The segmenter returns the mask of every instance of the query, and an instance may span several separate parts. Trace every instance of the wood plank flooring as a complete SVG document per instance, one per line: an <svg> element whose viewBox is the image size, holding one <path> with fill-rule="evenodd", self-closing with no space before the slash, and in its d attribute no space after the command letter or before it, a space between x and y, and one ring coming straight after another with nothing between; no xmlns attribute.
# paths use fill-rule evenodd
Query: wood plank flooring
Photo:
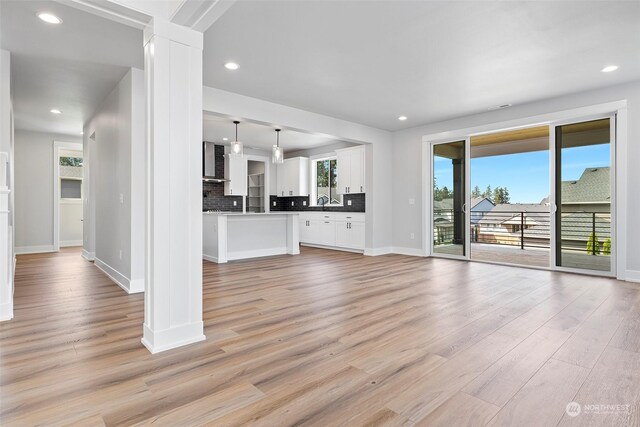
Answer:
<svg viewBox="0 0 640 427"><path fill-rule="evenodd" d="M73 249L54 254L19 256L16 271L15 320L0 323L0 426L70 425L255 426L342 426L481 425L540 426L569 425L640 425L640 286L610 279L458 261L393 255L376 257L304 247L300 256L282 256L220 265L204 262L204 312L206 341L152 356L142 345L143 295L128 295ZM582 404L581 414L571 418L564 410L571 400ZM607 411L593 405L623 405Z"/></svg>

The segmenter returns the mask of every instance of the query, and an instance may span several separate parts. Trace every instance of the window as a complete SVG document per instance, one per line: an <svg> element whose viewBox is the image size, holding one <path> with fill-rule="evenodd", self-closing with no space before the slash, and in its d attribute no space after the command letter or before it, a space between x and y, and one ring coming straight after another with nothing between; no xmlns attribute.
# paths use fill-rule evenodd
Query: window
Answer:
<svg viewBox="0 0 640 427"><path fill-rule="evenodd" d="M60 181L61 185L61 189L60 196L63 199L82 199L82 180L76 179L68 179L62 178Z"/></svg>
<svg viewBox="0 0 640 427"><path fill-rule="evenodd" d="M60 163L60 166L83 167L83 158L81 157L73 157L61 156L59 159Z"/></svg>
<svg viewBox="0 0 640 427"><path fill-rule="evenodd" d="M313 189L312 196L316 206L342 206L342 195L338 194L337 189L337 159L333 157L331 158L319 159L314 161L313 173L314 171L313 181L315 184Z"/></svg>

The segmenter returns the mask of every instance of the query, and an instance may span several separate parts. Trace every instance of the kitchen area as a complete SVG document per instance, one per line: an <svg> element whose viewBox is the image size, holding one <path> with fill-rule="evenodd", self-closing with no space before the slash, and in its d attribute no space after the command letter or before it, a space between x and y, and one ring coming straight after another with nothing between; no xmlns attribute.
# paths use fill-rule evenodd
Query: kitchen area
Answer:
<svg viewBox="0 0 640 427"><path fill-rule="evenodd" d="M315 246L328 249L363 252L365 245L365 146L333 139L323 135L314 135L246 121L242 123L227 118L205 115L203 151L203 259L217 263L283 254L296 255L300 253L299 245Z"/></svg>

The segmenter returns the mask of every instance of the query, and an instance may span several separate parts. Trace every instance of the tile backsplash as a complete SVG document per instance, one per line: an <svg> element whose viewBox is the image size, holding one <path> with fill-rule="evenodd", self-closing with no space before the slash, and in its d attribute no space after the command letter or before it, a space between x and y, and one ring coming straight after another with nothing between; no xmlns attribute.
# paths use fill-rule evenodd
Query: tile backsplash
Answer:
<svg viewBox="0 0 640 427"><path fill-rule="evenodd" d="M224 196L224 182L203 182L203 210L216 210L238 212L242 212L243 208L243 196ZM215 176L219 178L224 177L224 146L220 145L215 145ZM235 200L236 206L233 205Z"/></svg>
<svg viewBox="0 0 640 427"><path fill-rule="evenodd" d="M310 197L279 197L272 195L270 197L270 211L321 211L324 209L319 206L310 206ZM339 207L332 207L326 206L323 211L334 212L365 212L365 194L347 194L343 196L343 206ZM351 205L347 205L349 200L351 201ZM276 205L274 207L274 201Z"/></svg>

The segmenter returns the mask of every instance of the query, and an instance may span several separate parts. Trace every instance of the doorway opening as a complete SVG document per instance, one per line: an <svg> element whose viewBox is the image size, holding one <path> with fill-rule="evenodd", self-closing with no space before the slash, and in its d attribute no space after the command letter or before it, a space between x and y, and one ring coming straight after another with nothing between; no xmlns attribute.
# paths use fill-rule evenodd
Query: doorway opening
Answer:
<svg viewBox="0 0 640 427"><path fill-rule="evenodd" d="M582 119L574 119L501 131L471 134L464 138L429 143L431 175L429 185L432 208L430 213L431 255L437 256L609 276L616 276L617 261L615 214L615 157L616 115L606 114Z"/></svg>
<svg viewBox="0 0 640 427"><path fill-rule="evenodd" d="M522 129L472 136L470 142L470 168L471 182L470 219L471 235L470 256L472 260L499 262L538 267L548 267L550 246L549 126L537 126Z"/></svg>
<svg viewBox="0 0 640 427"><path fill-rule="evenodd" d="M266 165L264 161L248 160L247 165L248 177L247 181L246 212L255 213L265 213L265 183Z"/></svg>
<svg viewBox="0 0 640 427"><path fill-rule="evenodd" d="M54 147L54 246L57 251L62 247L75 247L83 245L83 202L84 198L83 171L83 157L82 144L55 141Z"/></svg>

